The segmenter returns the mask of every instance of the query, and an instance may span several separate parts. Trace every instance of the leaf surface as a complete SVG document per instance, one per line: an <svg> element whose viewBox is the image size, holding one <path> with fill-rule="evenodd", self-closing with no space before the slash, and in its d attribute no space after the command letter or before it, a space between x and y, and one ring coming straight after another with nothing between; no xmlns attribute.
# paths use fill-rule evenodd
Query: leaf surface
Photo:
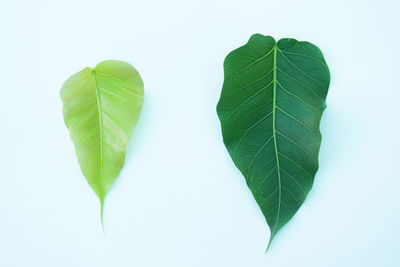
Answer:
<svg viewBox="0 0 400 267"><path fill-rule="evenodd" d="M308 42L300 42L294 39L282 39L277 42L271 37L255 34L250 39L247 44L231 52L224 61L224 82L217 110L221 125L224 143L235 164L244 176L248 185L268 224L271 231L268 247L279 230L293 217L304 201L312 186L315 175L318 169L318 155L321 142L321 136L319 128L320 120L323 113L330 80L329 70L321 52L316 46Z"/></svg>
<svg viewBox="0 0 400 267"><path fill-rule="evenodd" d="M76 154L82 171L89 184L97 195L101 204L101 220L103 216L104 198L123 167L126 153L126 148L133 129L139 117L143 101L143 82L138 72L129 64L121 61L108 60L100 63L93 69L88 67L68 78L61 88L61 96L63 103L63 112L65 124L69 130L71 139L75 145Z"/></svg>

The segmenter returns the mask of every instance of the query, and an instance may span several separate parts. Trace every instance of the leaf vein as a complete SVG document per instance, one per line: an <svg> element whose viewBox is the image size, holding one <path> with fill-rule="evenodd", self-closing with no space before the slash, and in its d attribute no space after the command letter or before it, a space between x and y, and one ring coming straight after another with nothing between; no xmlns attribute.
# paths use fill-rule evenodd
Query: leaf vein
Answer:
<svg viewBox="0 0 400 267"><path fill-rule="evenodd" d="M310 107L310 108L314 110L320 115L322 113L320 109L319 111L317 107L315 107L303 99L292 93L284 87L277 81L277 83L283 91L290 95L294 97L298 100Z"/></svg>
<svg viewBox="0 0 400 267"><path fill-rule="evenodd" d="M249 132L249 131L261 122L273 114L273 112L270 113L262 118L254 124L248 129L247 130L239 141L238 144L235 149L232 157L235 158L235 155L237 150L243 139Z"/></svg>
<svg viewBox="0 0 400 267"><path fill-rule="evenodd" d="M246 175L247 177L250 171L250 169L254 161L259 154L265 147L273 138L273 136L271 136L263 145L257 152L253 158L252 159L249 165L247 174Z"/></svg>
<svg viewBox="0 0 400 267"><path fill-rule="evenodd" d="M298 147L309 157L311 158L309 159L315 160L315 158L306 150L305 149L305 148L290 138L284 134L278 131L276 131L276 133L283 137Z"/></svg>
<svg viewBox="0 0 400 267"><path fill-rule="evenodd" d="M307 77L321 84L322 85L326 85L321 81L316 79L302 70L291 60L280 51L282 50L279 50L281 54L287 61L288 62L293 66L300 72Z"/></svg>
<svg viewBox="0 0 400 267"><path fill-rule="evenodd" d="M279 71L287 77L294 81L303 86L309 90L317 97L321 100L320 101L324 102L324 101L320 95L318 95L318 93L309 86L302 82L296 79L281 69L279 68L277 68Z"/></svg>
<svg viewBox="0 0 400 267"><path fill-rule="evenodd" d="M231 77L225 82L227 83L231 81L235 76L247 69L258 62L259 62L267 57L274 49L270 49L272 50L270 51L263 56L258 59L255 61L247 65L238 71L231 75Z"/></svg>
<svg viewBox="0 0 400 267"><path fill-rule="evenodd" d="M253 98L268 88L272 83L271 81L269 84L264 87L260 89L254 94L249 97L239 105L229 114L225 120L225 122L228 122L229 120L235 112L236 112L244 105Z"/></svg>
<svg viewBox="0 0 400 267"><path fill-rule="evenodd" d="M280 49L281 52L291 55L295 55L305 57L312 59L317 62L324 66L325 67L326 67L326 63L325 63L322 61L314 57L303 54L291 52L284 50L282 50Z"/></svg>
<svg viewBox="0 0 400 267"><path fill-rule="evenodd" d="M279 155L281 155L282 156L294 164L306 174L310 176L312 178L313 176L302 167L296 162L292 159L285 155L279 152L278 151Z"/></svg>
<svg viewBox="0 0 400 267"><path fill-rule="evenodd" d="M307 194L305 190L302 185L301 185L297 179L296 179L286 171L282 168L281 169L282 171L297 184L304 193L306 196Z"/></svg>
<svg viewBox="0 0 400 267"><path fill-rule="evenodd" d="M298 119L281 108L279 107L276 108L281 111L284 114L290 118L294 120L300 124L314 136L317 142L318 146L320 145L320 141L319 139L311 129Z"/></svg>

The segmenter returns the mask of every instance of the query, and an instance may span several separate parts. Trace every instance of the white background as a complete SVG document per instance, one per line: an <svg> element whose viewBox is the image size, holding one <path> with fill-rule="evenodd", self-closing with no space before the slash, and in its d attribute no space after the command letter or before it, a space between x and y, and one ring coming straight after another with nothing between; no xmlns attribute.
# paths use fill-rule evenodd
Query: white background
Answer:
<svg viewBox="0 0 400 267"><path fill-rule="evenodd" d="M96 267L160 267L256 267L260 266L309 267L400 266L400 174L399 47L400 5L397 0L364 1L253 1L181 1L177 0L107 1L1 1L0 12L0 145L0 267L69 267L73 266ZM320 156L320 166L313 189L301 209L276 237L269 251L264 254L269 237L269 229L243 178L232 162L223 144L215 110L223 80L222 63L228 52L244 44L253 32L271 35L277 39L289 37L310 41L320 47L330 68L332 79L321 127L323 138ZM143 111L129 147L125 166L106 200L105 221L106 235L101 230L99 202L82 175L62 116L59 89L68 76L88 66L93 67L104 59L117 59L129 62L137 68L145 82L145 102Z"/></svg>

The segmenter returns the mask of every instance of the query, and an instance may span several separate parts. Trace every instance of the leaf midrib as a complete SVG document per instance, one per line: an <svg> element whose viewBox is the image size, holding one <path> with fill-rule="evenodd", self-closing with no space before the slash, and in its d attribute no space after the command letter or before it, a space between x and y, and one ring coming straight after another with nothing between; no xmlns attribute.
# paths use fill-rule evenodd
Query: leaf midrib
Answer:
<svg viewBox="0 0 400 267"><path fill-rule="evenodd" d="M279 160L276 135L276 103L277 95L276 91L277 81L277 44L274 44L273 49L273 87L273 115L272 113L273 119L273 133L274 147L277 166L278 180L278 209L277 213L276 220L273 230L271 232L271 237L275 234L276 228L278 224L280 214L281 200L281 194L282 190L280 172ZM271 242L272 238L270 238Z"/></svg>
<svg viewBox="0 0 400 267"><path fill-rule="evenodd" d="M97 85L96 78L96 73L93 69L92 72L92 77L95 89L97 104L99 120L99 126L100 146L100 178L99 176L100 184L100 196L99 196L101 204L101 222L104 230L103 221L104 196L103 175L103 123L101 107L101 102L99 93L99 89Z"/></svg>

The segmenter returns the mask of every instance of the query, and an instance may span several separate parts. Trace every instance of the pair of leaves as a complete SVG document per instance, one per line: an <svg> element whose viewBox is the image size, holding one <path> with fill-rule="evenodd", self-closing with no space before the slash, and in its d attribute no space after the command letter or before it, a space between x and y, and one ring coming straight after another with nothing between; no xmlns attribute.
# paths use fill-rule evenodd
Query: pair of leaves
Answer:
<svg viewBox="0 0 400 267"><path fill-rule="evenodd" d="M137 71L130 64L120 61L108 60L100 63L93 69L88 67L70 77L63 85L61 91L61 96L63 103L63 111L65 123L70 132L70 136L75 145L76 154L83 173L89 184L97 195L101 204L101 219L103 223L103 213L104 201L106 194L117 177L124 164L126 152L126 147L134 127L139 117L143 101L143 82Z"/></svg>
<svg viewBox="0 0 400 267"><path fill-rule="evenodd" d="M247 44L231 52L226 58L224 64L224 82L217 110L221 125L224 143L234 163L242 173L271 230L269 245L279 230L293 217L304 201L312 186L318 167L318 156L321 140L319 126L328 90L330 79L329 71L321 52L316 46L307 42L299 42L294 39L282 39L277 42L271 37L257 34L252 36Z"/></svg>
<svg viewBox="0 0 400 267"><path fill-rule="evenodd" d="M252 36L247 44L231 52L226 58L224 64L224 83L217 109L222 129L223 139L229 153L235 164L242 173L271 230L269 245L280 229L293 217L304 201L312 186L318 167L318 156L321 140L319 126L330 81L329 71L321 52L317 47L307 42L299 42L294 39L282 39L277 42L271 37L257 34ZM98 64L94 69L86 68L70 77L64 84L61 90L64 118L75 146L76 152L82 171L88 182L101 201L101 216L103 212L104 198L123 166L126 152L126 146L139 116L143 101L143 83L137 71L130 64L119 61L105 61Z"/></svg>

